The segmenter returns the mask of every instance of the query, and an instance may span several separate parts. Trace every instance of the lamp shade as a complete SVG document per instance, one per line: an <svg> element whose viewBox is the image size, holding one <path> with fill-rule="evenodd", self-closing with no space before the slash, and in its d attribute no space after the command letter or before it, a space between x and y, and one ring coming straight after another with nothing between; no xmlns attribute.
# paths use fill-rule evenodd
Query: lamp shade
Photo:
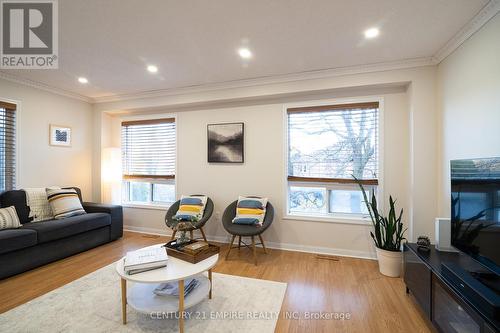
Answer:
<svg viewBox="0 0 500 333"><path fill-rule="evenodd" d="M102 201L105 203L117 204L121 203L121 182L122 178L121 159L121 152L120 148L114 147L110 147L102 149L101 162L101 191Z"/></svg>
<svg viewBox="0 0 500 333"><path fill-rule="evenodd" d="M102 166L101 173L101 180L106 183L120 182L122 177L121 162L121 153L120 148L112 147L102 149L102 157L101 162Z"/></svg>

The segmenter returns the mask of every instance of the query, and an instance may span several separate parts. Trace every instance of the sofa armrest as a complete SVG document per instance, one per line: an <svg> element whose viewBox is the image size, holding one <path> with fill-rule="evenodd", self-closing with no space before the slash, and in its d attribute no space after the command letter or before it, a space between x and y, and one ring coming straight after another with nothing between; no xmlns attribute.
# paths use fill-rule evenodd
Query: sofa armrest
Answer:
<svg viewBox="0 0 500 333"><path fill-rule="evenodd" d="M88 213L106 213L111 215L111 230L110 239L115 240L123 236L123 210L122 206L118 205L102 204L99 203L83 202L83 206L84 210Z"/></svg>

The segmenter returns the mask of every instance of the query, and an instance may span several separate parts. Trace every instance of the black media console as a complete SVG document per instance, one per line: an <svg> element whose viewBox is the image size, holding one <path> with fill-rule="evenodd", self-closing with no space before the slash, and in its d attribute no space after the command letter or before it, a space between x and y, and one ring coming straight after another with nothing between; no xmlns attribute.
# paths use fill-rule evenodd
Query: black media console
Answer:
<svg viewBox="0 0 500 333"><path fill-rule="evenodd" d="M466 272L477 272L484 271L483 267L469 256L462 253L444 252L438 252L432 245L430 252L418 251L416 244L409 243L404 245L404 261L405 271L404 278L407 292L411 293L427 317L439 332L456 332L487 333L500 332L500 321L497 315L488 308L488 303L479 297L473 296L460 286L461 282L454 279L454 274L449 273L462 270Z"/></svg>

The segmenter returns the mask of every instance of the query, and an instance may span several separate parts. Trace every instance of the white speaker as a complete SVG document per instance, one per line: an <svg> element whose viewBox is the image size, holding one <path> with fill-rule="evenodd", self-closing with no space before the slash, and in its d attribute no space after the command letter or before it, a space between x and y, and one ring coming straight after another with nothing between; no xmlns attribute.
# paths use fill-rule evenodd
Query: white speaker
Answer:
<svg viewBox="0 0 500 333"><path fill-rule="evenodd" d="M435 218L435 246L436 250L446 252L457 252L457 250L452 247L451 242L451 222L450 218Z"/></svg>

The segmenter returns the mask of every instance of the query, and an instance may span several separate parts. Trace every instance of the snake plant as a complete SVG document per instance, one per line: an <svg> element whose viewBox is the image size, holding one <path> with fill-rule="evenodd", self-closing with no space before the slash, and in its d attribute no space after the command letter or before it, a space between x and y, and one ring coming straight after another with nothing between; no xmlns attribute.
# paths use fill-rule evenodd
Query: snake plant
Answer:
<svg viewBox="0 0 500 333"><path fill-rule="evenodd" d="M353 176L362 191L365 203L371 219L374 229L370 234L374 241L377 248L389 251L397 252L401 250L401 242L406 239L403 234L407 231L402 222L403 210L402 208L398 216L396 213L395 202L391 195L389 198L389 212L387 216L383 216L378 209L376 195L372 192L371 202L368 198L367 194L361 182L357 178Z"/></svg>

